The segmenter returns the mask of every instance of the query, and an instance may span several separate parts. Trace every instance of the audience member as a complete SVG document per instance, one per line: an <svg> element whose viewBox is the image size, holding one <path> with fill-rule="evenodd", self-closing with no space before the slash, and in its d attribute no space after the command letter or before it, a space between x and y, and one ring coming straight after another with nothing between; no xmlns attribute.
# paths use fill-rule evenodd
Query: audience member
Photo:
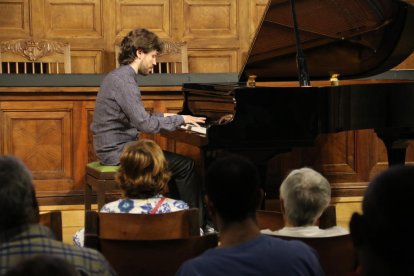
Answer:
<svg viewBox="0 0 414 276"><path fill-rule="evenodd" d="M81 248L63 243L54 239L50 229L38 223L39 219L39 209L30 172L21 161L11 156L0 156L0 274L4 274L8 270L16 266L19 262L36 255L45 254L63 258L74 266L76 270L85 272L88 275L116 275L112 268L103 256L97 251L87 248Z"/></svg>
<svg viewBox="0 0 414 276"><path fill-rule="evenodd" d="M123 197L118 200L105 204L100 211L107 213L124 213L147 214L155 214L173 212L190 208L185 202L167 197L163 195L167 190L170 178L170 174L167 163L162 150L154 141L146 139L141 139L126 146L120 158L120 166L116 178L123 193ZM79 246L83 246L84 240L84 229L80 229L74 236L74 243Z"/></svg>
<svg viewBox="0 0 414 276"><path fill-rule="evenodd" d="M281 208L286 226L277 231L262 230L261 233L297 237L318 237L342 235L349 233L345 228L335 226L327 229L322 229L317 226L318 220L326 208L329 206L331 198L331 188L327 179L318 172L310 168L303 168L294 170L285 178L280 187L280 198Z"/></svg>
<svg viewBox="0 0 414 276"><path fill-rule="evenodd" d="M36 255L20 262L14 267L8 270L4 276L53 276L75 276L88 275L85 273L80 273L76 270L74 266L67 261L61 258L50 255Z"/></svg>
<svg viewBox="0 0 414 276"><path fill-rule="evenodd" d="M413 208L412 201L414 197L414 166L394 166L381 173L371 181L365 192L362 204L362 210L363 214L354 213L350 222L350 232L353 239L354 245L358 253L361 269L361 274L367 276L375 275L376 276L391 276L414 275L414 268L413 263L414 255L413 250L414 240L412 230L408 223L413 214L412 212Z"/></svg>
<svg viewBox="0 0 414 276"><path fill-rule="evenodd" d="M207 171L205 182L206 195L205 197L207 209L220 234L220 243L218 247L208 250L201 255L185 262L178 271L176 275L286 275L323 275L318 258L313 250L305 244L299 241L289 241L260 234L259 228L256 222L255 213L260 204L263 197L263 192L260 187L259 175L254 165L247 160L239 156L229 156L215 161Z"/></svg>

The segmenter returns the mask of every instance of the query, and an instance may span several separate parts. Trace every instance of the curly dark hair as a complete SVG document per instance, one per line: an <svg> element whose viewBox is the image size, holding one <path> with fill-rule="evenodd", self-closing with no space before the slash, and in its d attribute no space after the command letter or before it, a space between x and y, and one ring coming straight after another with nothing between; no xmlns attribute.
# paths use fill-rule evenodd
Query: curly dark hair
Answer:
<svg viewBox="0 0 414 276"><path fill-rule="evenodd" d="M126 197L138 199L149 198L157 194L166 192L167 188L167 184L170 179L171 175L168 169L168 165L162 150L154 141L146 139L141 139L136 142L127 145L122 154L120 160L120 166L116 177L123 192Z"/></svg>
<svg viewBox="0 0 414 276"><path fill-rule="evenodd" d="M255 212L260 203L261 195L260 190L261 188L259 174L253 163L244 157L230 154L229 155L215 160L207 170L205 178L205 187L207 196L212 202L216 211L223 219L227 223L241 221L250 217L254 217Z"/></svg>
<svg viewBox="0 0 414 276"><path fill-rule="evenodd" d="M133 62L137 57L136 51L141 49L144 53L148 53L153 50L157 50L158 52L162 52L164 46L163 43L158 36L154 33L146 29L142 28L138 28L129 32L123 39L120 46L120 52L118 58L120 65L127 65Z"/></svg>

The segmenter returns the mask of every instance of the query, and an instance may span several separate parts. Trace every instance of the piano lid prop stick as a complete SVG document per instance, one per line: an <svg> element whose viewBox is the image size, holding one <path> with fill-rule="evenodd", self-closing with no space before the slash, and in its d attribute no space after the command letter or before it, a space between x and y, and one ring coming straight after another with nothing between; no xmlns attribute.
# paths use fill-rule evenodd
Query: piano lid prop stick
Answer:
<svg viewBox="0 0 414 276"><path fill-rule="evenodd" d="M299 82L301 87L311 86L310 83L306 60L305 56L302 50L299 34L297 20L296 15L295 0L290 0L291 4L292 12L294 27L294 31L295 35L296 43L297 54L296 59L299 78Z"/></svg>

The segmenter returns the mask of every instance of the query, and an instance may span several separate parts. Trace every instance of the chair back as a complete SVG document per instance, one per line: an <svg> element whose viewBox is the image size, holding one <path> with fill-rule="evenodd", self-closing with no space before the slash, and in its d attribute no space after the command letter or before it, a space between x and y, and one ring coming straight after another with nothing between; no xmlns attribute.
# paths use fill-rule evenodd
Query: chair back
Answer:
<svg viewBox="0 0 414 276"><path fill-rule="evenodd" d="M85 246L99 250L111 264L119 275L174 275L182 263L186 260L197 256L207 249L218 245L218 239L217 234L200 236L200 227L198 217L198 209L192 209L162 214L131 214L109 213L99 213L95 211L87 211L85 225Z"/></svg>
<svg viewBox="0 0 414 276"><path fill-rule="evenodd" d="M275 231L280 229L284 227L285 223L283 218L283 214L279 211L258 210L256 212L256 221L260 229L271 229L269 230Z"/></svg>
<svg viewBox="0 0 414 276"><path fill-rule="evenodd" d="M188 62L187 42L168 41L164 41L164 49L162 53L157 57L157 65L153 68L153 73L189 73Z"/></svg>
<svg viewBox="0 0 414 276"><path fill-rule="evenodd" d="M180 73L189 73L188 61L187 42L183 42L164 40L164 51L157 56L157 63L154 67L152 73L165 73L169 74ZM116 67L119 67L119 60L120 46L115 44L115 53Z"/></svg>
<svg viewBox="0 0 414 276"><path fill-rule="evenodd" d="M153 240L174 239L183 238L200 235L200 225L198 217L198 208L192 208L185 210L160 214L136 214L114 213L104 213L93 211L87 211L85 215L85 245L90 242L89 246L99 249L99 240Z"/></svg>
<svg viewBox="0 0 414 276"><path fill-rule="evenodd" d="M45 212L41 212L39 215L39 223L46 226L50 228L56 239L60 241L63 241L62 228L62 215L60 210L53 210L51 211Z"/></svg>
<svg viewBox="0 0 414 276"><path fill-rule="evenodd" d="M218 237L216 233L203 236L196 236L178 239L156 240L131 240L125 241L100 239L100 251L113 267L119 276L130 275L152 275L156 276L161 275L174 275L182 263L201 254L206 250L218 246Z"/></svg>
<svg viewBox="0 0 414 276"><path fill-rule="evenodd" d="M0 42L0 73L15 74L48 74L71 73L70 45L68 43L48 40L20 39L5 41Z"/></svg>
<svg viewBox="0 0 414 276"><path fill-rule="evenodd" d="M284 224L283 213L280 211L256 210L256 220L258 225L260 229L269 229L273 231L279 230L284 227L285 223ZM321 229L329 228L337 225L336 220L336 209L335 205L329 205L325 210L319 219L318 224Z"/></svg>
<svg viewBox="0 0 414 276"><path fill-rule="evenodd" d="M321 265L324 271L326 276L348 276L355 272L357 265L357 257L350 234L327 237L295 237L279 236L275 235L274 237L291 240L299 240L307 244L311 247L315 249L319 256Z"/></svg>

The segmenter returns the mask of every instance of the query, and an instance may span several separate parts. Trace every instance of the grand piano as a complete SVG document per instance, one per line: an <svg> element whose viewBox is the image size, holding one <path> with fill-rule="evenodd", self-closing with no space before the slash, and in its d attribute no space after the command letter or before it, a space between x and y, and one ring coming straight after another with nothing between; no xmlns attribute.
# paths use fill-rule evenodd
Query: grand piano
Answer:
<svg viewBox="0 0 414 276"><path fill-rule="evenodd" d="M373 80L368 78L386 71L398 65L412 53L414 48L414 7L402 1L384 0L371 1L367 0L296 0L293 12L291 2L284 0L270 0L267 6L252 43L237 83L183 83L184 102L181 113L207 117L207 124L200 129L192 127L162 134L168 138L200 147L205 167L221 152L232 152L245 155L258 164L264 164L274 155L289 151L293 148L312 146L317 136L324 133L334 133L350 130L373 129L386 146L389 165L405 163L407 141L414 138L414 82L401 80ZM306 73L311 83L305 86L300 82ZM297 26L295 34L294 12L297 16Z"/></svg>

